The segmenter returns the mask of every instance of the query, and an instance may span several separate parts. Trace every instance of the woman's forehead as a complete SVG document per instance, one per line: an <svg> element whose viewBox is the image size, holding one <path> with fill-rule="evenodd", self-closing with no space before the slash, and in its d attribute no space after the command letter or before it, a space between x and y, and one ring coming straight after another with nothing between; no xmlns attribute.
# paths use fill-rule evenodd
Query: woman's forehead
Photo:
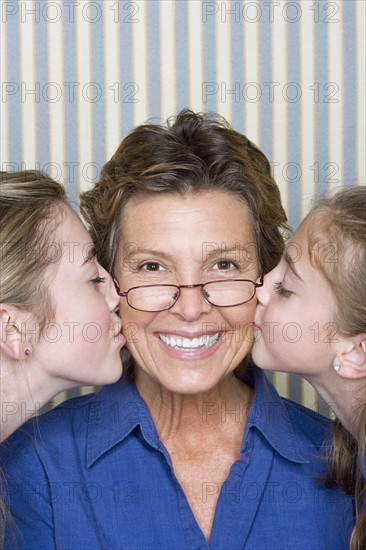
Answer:
<svg viewBox="0 0 366 550"><path fill-rule="evenodd" d="M256 248L250 221L250 216L246 206L230 194L210 192L188 197L169 195L155 197L127 205L123 218L119 254L120 260L128 261L138 257L142 254L159 256L159 258L172 259L193 257L203 263L213 256L221 256L230 255L230 258L253 255Z"/></svg>
<svg viewBox="0 0 366 550"><path fill-rule="evenodd" d="M144 195L131 198L123 209L122 222L124 230L126 221L135 226L143 219L141 217L144 213L144 221L156 224L159 223L182 221L186 220L186 226L195 221L199 223L202 220L210 219L214 216L219 217L222 223L224 222L228 223L234 217L233 221L238 222L238 227L246 227L248 221L250 221L250 216L248 208L245 203L233 194L219 190L211 190L185 196L181 196L176 194L168 194Z"/></svg>
<svg viewBox="0 0 366 550"><path fill-rule="evenodd" d="M168 241L176 239L177 244L193 238L196 242L217 242L220 246L223 242L227 247L235 247L238 241L250 243L254 241L251 223L251 217L245 204L238 198L229 193L218 191L208 191L186 197L165 194L132 201L127 204L124 210L122 220L121 245L126 247L126 242L139 242L144 246L154 245L163 248Z"/></svg>

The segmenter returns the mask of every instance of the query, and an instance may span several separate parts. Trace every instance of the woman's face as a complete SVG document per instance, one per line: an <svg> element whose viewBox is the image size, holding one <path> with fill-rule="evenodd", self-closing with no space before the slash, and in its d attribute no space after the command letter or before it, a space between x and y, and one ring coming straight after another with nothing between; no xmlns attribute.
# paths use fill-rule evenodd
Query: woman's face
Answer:
<svg viewBox="0 0 366 550"><path fill-rule="evenodd" d="M258 273L250 216L246 206L237 198L225 192L211 191L188 197L170 195L150 196L131 200L125 208L122 221L122 233L116 269L116 275L122 292L136 286L163 284L190 285L224 279L242 278L256 280ZM137 369L137 378L149 377L169 391L184 394L196 394L212 389L239 365L250 349L252 342L252 325L256 302L255 298L240 306L223 308L212 306L204 299L200 288L182 288L180 298L171 309L159 312L150 313L134 310L128 304L126 298L121 298L120 309L125 335Z"/></svg>
<svg viewBox="0 0 366 550"><path fill-rule="evenodd" d="M334 357L334 346L338 341L338 327L334 322L335 300L330 287L320 271L311 264L309 257L307 231L309 222L305 222L296 232L287 247L284 255L277 267L265 276L263 287L257 289L258 304L254 321L258 327L252 352L254 363L267 370L277 370L285 372L295 372L304 376L318 374L322 368L331 368ZM327 254L330 259L329 249L314 250L314 254L320 253Z"/></svg>
<svg viewBox="0 0 366 550"><path fill-rule="evenodd" d="M89 235L77 215L67 208L65 217L57 229L55 239L56 251L55 258L60 260L49 266L46 276L50 291L50 297L53 308L52 322L47 323L45 330L34 345L33 356L50 377L61 379L65 382L65 388L85 384L95 385L114 382L121 376L122 368L120 357L120 349L126 341L120 332L121 322L115 311L119 301L113 282L110 276L97 262L93 253L93 246Z"/></svg>

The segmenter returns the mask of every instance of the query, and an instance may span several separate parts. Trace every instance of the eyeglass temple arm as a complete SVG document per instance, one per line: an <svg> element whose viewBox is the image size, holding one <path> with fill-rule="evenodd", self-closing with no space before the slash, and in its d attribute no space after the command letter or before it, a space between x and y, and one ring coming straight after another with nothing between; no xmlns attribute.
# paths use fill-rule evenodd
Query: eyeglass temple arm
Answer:
<svg viewBox="0 0 366 550"><path fill-rule="evenodd" d="M117 277L112 276L112 279L114 283L117 293L119 296L123 297L127 296L127 292L121 292L119 284L116 278Z"/></svg>

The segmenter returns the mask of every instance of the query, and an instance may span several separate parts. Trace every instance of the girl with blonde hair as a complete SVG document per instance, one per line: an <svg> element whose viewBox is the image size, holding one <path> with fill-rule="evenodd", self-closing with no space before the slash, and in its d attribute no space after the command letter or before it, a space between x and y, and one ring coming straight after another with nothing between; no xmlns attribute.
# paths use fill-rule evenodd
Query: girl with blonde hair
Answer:
<svg viewBox="0 0 366 550"><path fill-rule="evenodd" d="M1 440L3 440L59 392L85 384L93 385L114 382L120 377L122 370L119 352L125 340L121 333L121 322L115 311L118 304L118 298L110 275L98 264L90 237L80 220L68 204L63 186L36 170L16 173L0 173L0 213L1 219L0 242L1 271L0 286L0 345L1 361L0 380L1 402Z"/></svg>
<svg viewBox="0 0 366 550"><path fill-rule="evenodd" d="M120 351L126 340L121 333L121 322L115 311L119 300L110 276L96 261L95 251L88 233L68 203L64 189L61 185L44 174L36 171L0 173L0 270L0 396L1 400L0 441L5 439L58 393L85 384L101 384L115 382L122 374ZM2 524L8 511L0 497L0 542Z"/></svg>
<svg viewBox="0 0 366 550"><path fill-rule="evenodd" d="M330 460L330 470L325 482L329 488L339 484L347 494L353 495L356 521L351 538L350 549L359 550L366 548L366 291L365 265L366 261L366 187L346 188L331 197L319 201L304 220L289 243L279 264L265 276L263 287L257 289L258 304L255 318L257 333L253 351L253 359L262 369L296 373L307 379L327 402L337 416L333 429L333 442Z"/></svg>

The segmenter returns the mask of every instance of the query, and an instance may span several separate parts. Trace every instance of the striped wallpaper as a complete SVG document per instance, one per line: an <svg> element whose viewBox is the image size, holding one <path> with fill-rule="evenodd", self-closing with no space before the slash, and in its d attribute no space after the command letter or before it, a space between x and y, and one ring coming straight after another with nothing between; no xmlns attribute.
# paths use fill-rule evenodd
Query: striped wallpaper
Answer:
<svg viewBox="0 0 366 550"><path fill-rule="evenodd" d="M261 147L271 161L292 226L297 226L309 207L309 200L314 193L341 186L365 183L365 36L366 4L364 0L327 1L161 0L79 0L75 1L1 0L1 170L39 168L65 183L70 198L77 205L79 191L91 188L97 178L101 167L114 151L122 138L136 125L150 119L162 120L187 106L200 111L216 111ZM309 385L285 374L273 374L279 393L316 408L317 397Z"/></svg>

